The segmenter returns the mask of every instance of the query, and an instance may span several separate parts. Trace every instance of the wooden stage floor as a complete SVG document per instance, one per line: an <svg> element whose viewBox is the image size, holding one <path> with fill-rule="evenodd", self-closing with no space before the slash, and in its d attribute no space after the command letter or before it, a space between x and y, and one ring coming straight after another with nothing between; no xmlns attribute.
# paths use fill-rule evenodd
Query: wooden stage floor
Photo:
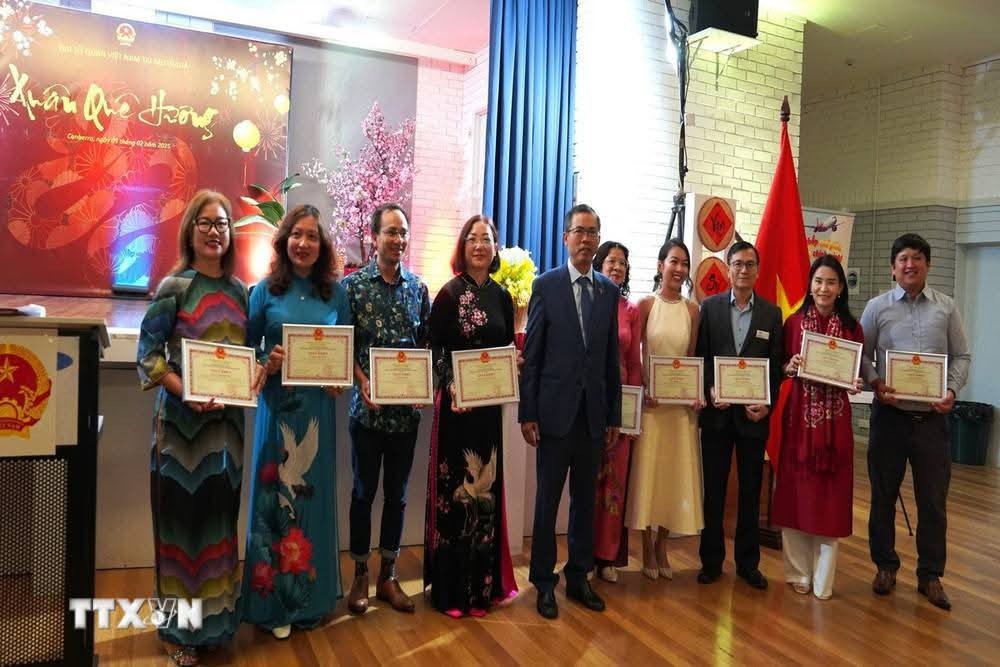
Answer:
<svg viewBox="0 0 1000 667"><path fill-rule="evenodd" d="M203 664L271 667L394 664L433 665L458 664L633 664L999 664L1000 656L1000 469L954 465L949 502L949 555L945 585L954 605L951 612L938 611L915 592L915 540L907 535L901 512L897 517L897 546L903 561L895 594L883 599L872 594L870 585L873 574L866 537L869 496L863 447L856 455L854 537L842 540L833 600L824 602L794 593L784 582L781 553L764 548L761 568L772 584L766 592L757 592L736 578L728 561L724 578L710 587L697 584L697 538L681 538L670 543L674 580L646 580L638 569L639 538L632 533L632 562L617 584L594 583L609 605L605 614L593 613L567 601L559 588L560 618L547 623L535 611L535 592L527 583L527 555L514 558L521 595L484 618L454 620L433 610L419 595L415 615L401 615L379 604L362 619L349 615L342 600L329 624L280 642L254 627L243 625L232 648L204 658ZM153 631L96 631L97 648L102 666L168 664ZM99 571L96 591L99 597L140 597L151 592L152 570ZM400 560L404 588L413 595L420 590L422 548L406 548ZM913 520L916 511L909 475L902 491ZM346 553L341 555L343 573L353 572ZM560 539L560 556L565 558L565 539Z"/></svg>
<svg viewBox="0 0 1000 667"><path fill-rule="evenodd" d="M104 319L108 327L139 328L145 312L151 302L149 298L124 296L110 297L75 297L36 295L25 295L0 293L0 307L18 307L30 304L45 306L47 316L54 317Z"/></svg>

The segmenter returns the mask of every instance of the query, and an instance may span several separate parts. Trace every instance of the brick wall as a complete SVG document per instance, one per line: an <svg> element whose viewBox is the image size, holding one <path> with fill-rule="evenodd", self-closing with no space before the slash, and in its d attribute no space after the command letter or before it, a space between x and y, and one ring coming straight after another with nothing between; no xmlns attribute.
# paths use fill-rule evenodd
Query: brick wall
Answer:
<svg viewBox="0 0 1000 667"><path fill-rule="evenodd" d="M463 220L472 215L482 213L483 182L486 139L485 128L486 113L488 101L489 51L488 46L476 54L476 62L465 74L463 84L462 128L464 173L462 187L462 216Z"/></svg>
<svg viewBox="0 0 1000 667"><path fill-rule="evenodd" d="M932 267L927 281L930 286L949 295L954 295L956 263L956 225L958 209L948 206L933 205L861 211L856 214L850 253L850 265L862 271L860 289L850 294L850 307L859 318L868 299L893 287L890 264L890 252L892 241L903 233L915 231L923 236L932 247Z"/></svg>
<svg viewBox="0 0 1000 667"><path fill-rule="evenodd" d="M1000 243L1000 58L968 67L963 72L963 100L962 155L965 169L961 181L962 205L958 218L957 241L961 243Z"/></svg>
<svg viewBox="0 0 1000 667"><path fill-rule="evenodd" d="M860 81L827 92L814 86L816 93L803 102L803 144L800 185L803 203L812 206L857 211L865 209L931 204L958 205L962 172L962 119L963 77L961 68L953 65L934 65Z"/></svg>
<svg viewBox="0 0 1000 667"><path fill-rule="evenodd" d="M805 20L772 10L761 10L758 19L758 39L763 43L728 59L720 57L719 68L725 67L716 83L716 55L701 51L693 64L688 105L688 149L690 168L687 187L689 191L710 193L735 199L737 230L748 240L755 238L774 173L778 153L780 132L780 110L782 99L787 94L792 114L788 126L793 155L798 157L802 75L803 32Z"/></svg>
<svg viewBox="0 0 1000 667"><path fill-rule="evenodd" d="M481 177L476 180L473 160L477 154L474 147L474 131L475 115L486 107L487 79L486 51L482 51L475 67L469 68L431 60L420 60L418 65L416 129L414 159L417 171L413 184L412 237L409 252L410 266L424 278L433 294L445 282L452 277L449 263L458 231L476 201L475 186L481 188Z"/></svg>
<svg viewBox="0 0 1000 667"><path fill-rule="evenodd" d="M628 0L612 3L601 0L579 0L578 9L575 165L578 173L577 200L592 204L602 216L603 238L624 242L631 250L633 295L650 290L658 250L665 238L677 181L678 92L663 2ZM761 45L730 58L716 85L714 54L700 53L693 63L688 99L687 139L689 163L686 190L736 198L737 228L745 238L754 239L774 171L780 130L779 111L782 97L788 94L793 114L789 127L794 153L798 145L798 108L800 103L803 19L767 9L760 14L758 28ZM687 23L690 2L673 2L678 18Z"/></svg>
<svg viewBox="0 0 1000 667"><path fill-rule="evenodd" d="M433 294L451 275L447 265L454 242L454 234L460 224L460 195L463 172L463 147L461 133L462 102L465 70L460 66L428 60L420 60L418 66L416 127L414 160L417 171L413 183L412 237L409 251L410 265L426 280Z"/></svg>
<svg viewBox="0 0 1000 667"><path fill-rule="evenodd" d="M966 203L979 205L1000 204L1000 58L965 68L962 81L963 99L963 129L962 156L965 162L964 177L962 181L962 193Z"/></svg>
<svg viewBox="0 0 1000 667"><path fill-rule="evenodd" d="M1000 241L1000 61L995 60L962 68L954 65L934 65L886 75L811 95L803 104L803 157L800 181L804 204L857 212L851 264L862 269L862 294L870 295L888 287L888 262L890 242L899 234L910 231L924 235L934 248L930 284L951 295L955 290L957 243L994 243ZM874 235L875 253L870 247Z"/></svg>

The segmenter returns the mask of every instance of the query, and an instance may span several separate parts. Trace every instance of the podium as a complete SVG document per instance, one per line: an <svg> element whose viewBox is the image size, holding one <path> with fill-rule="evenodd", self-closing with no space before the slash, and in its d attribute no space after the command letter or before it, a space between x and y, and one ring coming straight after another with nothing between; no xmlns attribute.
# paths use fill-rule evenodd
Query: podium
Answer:
<svg viewBox="0 0 1000 667"><path fill-rule="evenodd" d="M14 317L0 317L0 345L13 336L40 332L67 342L76 353L73 391L76 401L65 401L76 415L75 429L71 421L64 419L60 429L67 444L57 444L54 454L0 456L0 581L0 665L94 665L94 620L89 618L86 630L74 630L69 598L94 598L97 449L99 431L98 398L99 361L103 351L110 343L104 321L94 319ZM0 434L0 454L24 443L18 435ZM57 387L63 376L52 378L52 393L66 389ZM8 362L6 378L13 378ZM5 415L13 410L8 404Z"/></svg>

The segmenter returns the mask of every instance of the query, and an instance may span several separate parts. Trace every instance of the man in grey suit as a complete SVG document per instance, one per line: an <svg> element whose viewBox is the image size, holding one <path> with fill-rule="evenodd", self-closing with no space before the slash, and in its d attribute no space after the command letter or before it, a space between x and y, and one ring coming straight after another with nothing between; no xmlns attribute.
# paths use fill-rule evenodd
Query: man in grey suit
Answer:
<svg viewBox="0 0 1000 667"><path fill-rule="evenodd" d="M781 379L781 367L783 359L782 314L779 308L760 297L753 290L759 271L759 255L752 244L740 240L728 249L727 256L731 289L706 299L702 304L696 354L705 360L706 407L700 414L704 487L704 526L699 549L702 567L698 575L698 583L711 584L720 578L725 554L723 522L727 484L734 447L736 451L739 494L734 558L738 575L754 588L767 589L767 580L759 570L759 503L764 455L769 426L770 405L733 406L715 401L714 358L718 356L769 358L772 401L776 400Z"/></svg>
<svg viewBox="0 0 1000 667"><path fill-rule="evenodd" d="M565 214L563 239L569 255L568 265L549 270L535 280L530 301L520 383L519 421L526 442L536 448L537 484L529 578L538 591L537 610L544 618L553 619L559 614L553 590L559 577L553 572L556 560L555 521L563 488L569 472L570 500L568 544L570 557L564 570L567 596L592 610L604 611L605 603L591 588L586 576L593 568L593 537L596 482L603 446L616 442L620 424L621 383L618 346L618 287L591 266L600 237L600 220L593 208L581 203Z"/></svg>

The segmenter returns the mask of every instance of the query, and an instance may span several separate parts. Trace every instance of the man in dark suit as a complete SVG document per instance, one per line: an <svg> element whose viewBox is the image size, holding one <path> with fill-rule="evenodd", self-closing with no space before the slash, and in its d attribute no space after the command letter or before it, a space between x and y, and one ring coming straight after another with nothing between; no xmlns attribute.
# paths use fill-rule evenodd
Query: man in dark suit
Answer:
<svg viewBox="0 0 1000 667"><path fill-rule="evenodd" d="M780 384L783 355L781 310L754 293L753 288L759 271L759 255L752 244L740 240L728 249L727 256L731 289L706 299L702 304L696 354L704 358L707 407L700 414L704 487L704 526L699 549L702 566L698 576L699 583L708 584L720 579L725 553L723 518L732 453L735 445L739 487L738 514L734 554L738 575L754 588L767 589L767 580L758 569L760 558L758 517L764 452L768 434L770 405L733 406L715 401L714 360L716 356L769 358L771 399L776 401Z"/></svg>
<svg viewBox="0 0 1000 667"><path fill-rule="evenodd" d="M593 208L580 203L565 215L563 239L569 254L568 265L548 271L534 281L529 308L520 384L519 422L526 441L536 449L537 486L529 579L538 591L537 610L545 618L554 618L559 614L553 590L559 577L553 572L556 560L555 522L566 477L570 472L569 557L565 570L567 596L594 611L604 611L605 603L590 587L586 574L593 568L593 536L596 481L602 448L618 440L621 387L619 365L617 317L619 290L608 278L593 270L592 263L600 237L600 220Z"/></svg>

